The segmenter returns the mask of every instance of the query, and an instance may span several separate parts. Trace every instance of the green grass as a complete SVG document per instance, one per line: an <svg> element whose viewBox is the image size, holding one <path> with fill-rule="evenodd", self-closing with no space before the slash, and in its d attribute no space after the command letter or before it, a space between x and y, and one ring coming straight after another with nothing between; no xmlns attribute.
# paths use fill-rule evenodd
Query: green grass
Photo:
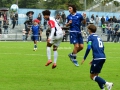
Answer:
<svg viewBox="0 0 120 90"><path fill-rule="evenodd" d="M47 62L46 51L46 43L44 42L38 42L38 49L36 52L32 51L33 49L33 42L0 42L0 90L100 90L97 84L89 78L89 70L90 66L89 63L91 59L92 61L92 57L91 52L89 55L87 59L83 65L79 67L75 67L71 62L68 57L68 54L72 51L73 47L73 46L68 43L61 43L61 44L58 50L59 55L58 58L57 67L54 69L52 69L52 65L45 67L45 63ZM118 43L105 43L105 51L107 58L106 63L105 63L101 73L100 76L104 78L105 80L114 82L114 86L112 90L119 90L120 88L120 74L119 76L120 70L120 53L119 55L120 49L120 44ZM78 55L77 54L79 63L82 59L85 52L86 46L86 42L85 45L84 50L82 50Z"/></svg>

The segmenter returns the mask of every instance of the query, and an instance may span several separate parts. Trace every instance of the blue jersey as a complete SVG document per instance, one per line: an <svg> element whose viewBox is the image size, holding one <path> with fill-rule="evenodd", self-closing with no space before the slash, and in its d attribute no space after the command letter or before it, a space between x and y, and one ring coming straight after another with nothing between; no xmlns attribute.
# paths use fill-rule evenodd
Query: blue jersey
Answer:
<svg viewBox="0 0 120 90"><path fill-rule="evenodd" d="M67 16L67 21L70 22L68 21L72 20L72 24L71 22L70 27L71 32L75 32L73 31L77 32L76 31L80 32L81 31L80 28L82 19L83 21L83 16L81 14L77 13L73 15L71 14Z"/></svg>
<svg viewBox="0 0 120 90"><path fill-rule="evenodd" d="M34 26L36 25L34 25L31 27L33 35L39 35L39 31L40 29L39 25Z"/></svg>
<svg viewBox="0 0 120 90"><path fill-rule="evenodd" d="M93 59L94 60L106 59L106 57L104 51L104 46L102 40L97 36L99 35L97 35L95 33L91 34L88 38L88 45L85 56L84 57L85 60L86 58L89 53L90 49L92 49Z"/></svg>

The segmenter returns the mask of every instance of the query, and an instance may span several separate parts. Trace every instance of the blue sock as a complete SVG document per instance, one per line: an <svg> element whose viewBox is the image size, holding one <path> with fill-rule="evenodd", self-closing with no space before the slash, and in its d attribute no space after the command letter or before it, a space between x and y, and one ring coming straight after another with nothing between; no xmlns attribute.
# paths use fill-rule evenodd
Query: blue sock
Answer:
<svg viewBox="0 0 120 90"><path fill-rule="evenodd" d="M106 82L105 80L100 77L96 76L95 75L94 79L98 84L101 89L103 89Z"/></svg>
<svg viewBox="0 0 120 90"><path fill-rule="evenodd" d="M76 59L76 54L74 54L72 53L73 58Z"/></svg>

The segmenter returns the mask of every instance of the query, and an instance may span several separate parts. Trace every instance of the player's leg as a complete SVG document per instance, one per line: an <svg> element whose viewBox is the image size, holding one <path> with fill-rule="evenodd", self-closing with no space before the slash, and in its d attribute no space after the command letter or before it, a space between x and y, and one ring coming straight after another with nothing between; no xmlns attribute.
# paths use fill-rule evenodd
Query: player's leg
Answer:
<svg viewBox="0 0 120 90"><path fill-rule="evenodd" d="M106 82L104 79L98 76L101 71L102 68L105 61L106 60L93 60L93 61L91 65L90 74L90 78L98 83L99 87L103 90L104 90L104 85L106 85L108 90L111 90L113 83Z"/></svg>
<svg viewBox="0 0 120 90"><path fill-rule="evenodd" d="M76 59L76 55L78 51L79 47L79 44L77 38L77 33L75 32L70 32L70 43L74 45L74 49L73 49L72 53L71 53L68 55L70 59L73 63L75 66L79 66L79 65Z"/></svg>
<svg viewBox="0 0 120 90"><path fill-rule="evenodd" d="M51 64L52 63L51 56L51 48L52 44L50 42L52 41L48 42L47 43L47 56L48 60L45 66L47 66Z"/></svg>
<svg viewBox="0 0 120 90"><path fill-rule="evenodd" d="M38 50L37 49L37 42L38 41L34 40L34 51Z"/></svg>
<svg viewBox="0 0 120 90"><path fill-rule="evenodd" d="M104 86L106 82L105 80L98 76L98 72L97 74L90 74L90 78L93 80L97 82L100 88L100 89L104 90Z"/></svg>
<svg viewBox="0 0 120 90"><path fill-rule="evenodd" d="M78 33L78 37L79 47L77 52L79 52L83 49L84 45L83 42L84 44L82 34L80 33Z"/></svg>
<svg viewBox="0 0 120 90"><path fill-rule="evenodd" d="M57 37L55 37L54 45L53 46L54 58L54 62L52 66L52 70L53 69L57 66L56 62L57 63L58 54L57 49L60 44L61 43L63 38L63 34L58 34Z"/></svg>
<svg viewBox="0 0 120 90"><path fill-rule="evenodd" d="M56 66L58 55L57 49L58 47L54 45L53 46L54 58L54 62L52 66L52 69L54 69L57 65Z"/></svg>
<svg viewBox="0 0 120 90"><path fill-rule="evenodd" d="M34 51L38 50L37 49L37 46L38 36L33 36L34 46Z"/></svg>
<svg viewBox="0 0 120 90"><path fill-rule="evenodd" d="M83 49L84 45L85 44L79 44L79 50L78 48L77 53L81 51Z"/></svg>
<svg viewBox="0 0 120 90"><path fill-rule="evenodd" d="M75 46L74 47L73 52L68 55L70 59L73 63L75 66L79 66L79 65L76 59L77 58L76 54L77 54L79 48L79 44L77 43L73 45Z"/></svg>

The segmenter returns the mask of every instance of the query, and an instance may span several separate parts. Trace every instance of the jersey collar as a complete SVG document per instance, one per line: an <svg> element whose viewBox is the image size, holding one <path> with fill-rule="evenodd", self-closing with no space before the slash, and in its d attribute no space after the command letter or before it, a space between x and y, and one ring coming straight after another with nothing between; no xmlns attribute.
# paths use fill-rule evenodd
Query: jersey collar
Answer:
<svg viewBox="0 0 120 90"><path fill-rule="evenodd" d="M77 13L73 14L70 15L74 16L77 15L75 14Z"/></svg>

